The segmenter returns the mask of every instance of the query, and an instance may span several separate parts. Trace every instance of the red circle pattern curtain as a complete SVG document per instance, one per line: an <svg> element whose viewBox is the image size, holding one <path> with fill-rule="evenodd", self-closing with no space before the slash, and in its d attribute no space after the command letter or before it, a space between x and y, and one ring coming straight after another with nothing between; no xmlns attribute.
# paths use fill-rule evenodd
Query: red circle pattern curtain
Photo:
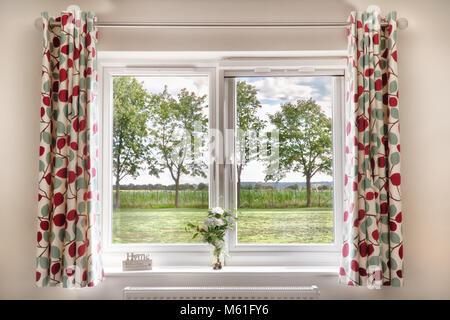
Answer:
<svg viewBox="0 0 450 320"><path fill-rule="evenodd" d="M97 32L94 26L94 14L90 12L63 12L58 18L49 18L47 13L42 13L43 25L43 48L42 71L39 166L39 180L37 232L36 286L41 287L51 286L78 287L95 286L104 278L101 260L98 178L98 125L96 116L95 92L97 88L96 48ZM55 21L60 24L54 26Z"/></svg>
<svg viewBox="0 0 450 320"><path fill-rule="evenodd" d="M381 25L381 16L378 10L353 13L349 17L350 25L348 29L348 57L346 109L345 113L346 123L344 214L343 243L339 282L347 285L364 286L371 288L380 288L384 286L403 286L403 248L401 194L399 107L398 92L396 12L392 12L387 17L387 26Z"/></svg>

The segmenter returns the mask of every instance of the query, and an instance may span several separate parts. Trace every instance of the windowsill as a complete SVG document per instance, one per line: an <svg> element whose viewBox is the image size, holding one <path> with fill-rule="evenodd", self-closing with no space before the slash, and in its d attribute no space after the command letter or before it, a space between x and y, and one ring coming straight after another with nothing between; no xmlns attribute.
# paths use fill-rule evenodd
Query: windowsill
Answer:
<svg viewBox="0 0 450 320"><path fill-rule="evenodd" d="M322 266L314 267L292 266L226 266L221 270L213 270L212 267L186 266L177 266L175 267L155 267L151 270L135 271L122 271L121 267L113 268L105 268L105 275L108 277L127 277L131 276L135 277L157 275L210 275L214 274L219 275L255 275L262 276L266 275L273 276L282 276L287 274L291 275L293 274L307 276L337 276L339 268L337 267Z"/></svg>

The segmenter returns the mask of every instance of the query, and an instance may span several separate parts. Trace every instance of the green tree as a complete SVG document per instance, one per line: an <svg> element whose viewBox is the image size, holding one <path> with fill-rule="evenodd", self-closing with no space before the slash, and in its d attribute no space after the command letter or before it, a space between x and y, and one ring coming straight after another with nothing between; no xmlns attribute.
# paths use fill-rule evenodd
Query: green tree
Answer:
<svg viewBox="0 0 450 320"><path fill-rule="evenodd" d="M311 99L307 100L298 100L297 103L288 103L281 105L281 110L273 115L269 116L271 123L276 127L279 132L279 138L277 142L279 151L279 169L270 174L266 174L266 180L274 180L278 181L282 179L288 171L302 172L306 179L307 199L307 207L311 207L311 178L319 172L327 174L331 174L332 162L332 142L331 119L324 114L319 106Z"/></svg>
<svg viewBox="0 0 450 320"><path fill-rule="evenodd" d="M296 192L299 188L298 184L294 184L290 185L284 188L286 189L295 190Z"/></svg>
<svg viewBox="0 0 450 320"><path fill-rule="evenodd" d="M138 171L144 168L145 163L149 161L148 157L147 124L149 117L149 113L147 109L150 97L143 85L134 78L130 77L115 77L113 81L113 172L115 179L115 209L120 208L120 182L124 177L129 175L136 178Z"/></svg>
<svg viewBox="0 0 450 320"><path fill-rule="evenodd" d="M179 197L180 179L182 175L186 175L206 177L206 170L207 166L204 159L201 154L205 147L208 120L202 110L209 107L204 105L207 95L199 97L183 88L178 94L176 98L169 94L166 87L162 93L152 95L150 101L149 108L151 115L151 124L149 127L150 144L153 156L149 166L150 174L158 175L167 168L175 185L175 207L178 207L179 201Z"/></svg>
<svg viewBox="0 0 450 320"><path fill-rule="evenodd" d="M236 101L237 117L237 126L238 130L237 137L238 142L237 144L238 160L236 165L237 173L237 206L239 209L241 202L241 197L240 193L241 189L241 175L244 167L252 160L255 153L260 146L259 143L259 139L261 132L265 127L265 122L258 117L258 110L262 107L257 97L257 91L254 86L243 81L237 81L237 97Z"/></svg>
<svg viewBox="0 0 450 320"><path fill-rule="evenodd" d="M208 185L205 183L199 183L196 188L196 189L201 191L204 190L208 190Z"/></svg>

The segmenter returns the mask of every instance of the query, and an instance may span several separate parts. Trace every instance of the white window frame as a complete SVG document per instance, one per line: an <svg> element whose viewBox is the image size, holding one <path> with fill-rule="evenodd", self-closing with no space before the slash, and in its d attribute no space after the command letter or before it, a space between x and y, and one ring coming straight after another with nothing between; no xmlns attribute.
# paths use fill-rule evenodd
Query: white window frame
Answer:
<svg viewBox="0 0 450 320"><path fill-rule="evenodd" d="M237 236L239 229L239 220L235 231L230 232L228 242L230 257L226 257L226 265L260 265L262 261L273 265L310 264L330 264L337 261L341 244L342 232L342 214L342 189L337 186L342 186L343 158L343 122L342 114L343 108L344 74L343 68L329 69L311 70L307 72L303 72L296 70L277 69L268 71L258 72L251 70L224 70L226 99L224 105L227 129L235 130L235 111L233 107L235 99L235 88L234 77L269 76L333 76L333 172L334 192L333 196L334 238L333 242L328 244L254 244L238 243ZM236 173L236 166L233 158L230 162L224 175L225 183L228 187L226 197L228 208L236 209L236 193L235 189ZM234 150L235 139L228 139L226 147L230 150ZM303 66L299 65L300 71Z"/></svg>
<svg viewBox="0 0 450 320"><path fill-rule="evenodd" d="M343 160L344 132L343 128L345 59L325 53L316 53L315 57L298 58L288 57L233 59L214 58L207 61L195 59L186 62L181 59L166 61L162 58L149 60L143 59L127 59L120 56L99 60L99 80L101 89L100 100L102 105L100 130L103 134L101 141L101 159L103 166L100 178L102 182L103 238L103 246L105 265L118 267L124 253L131 251L152 253L155 266L181 266L207 265L210 261L210 248L205 244L112 244L112 237L112 169L112 77L123 75L196 75L203 74L209 77L210 128L224 133L225 129L234 129L233 110L229 106L234 93L227 84L227 77L256 75L260 76L289 75L313 76L322 75L333 76L333 120L334 242L330 244L238 244L236 231L231 232L227 238L228 250L232 257L225 257L225 265L234 266L258 265L263 266L337 266L341 247L343 212L342 208L343 198ZM211 159L209 171L210 207L219 205L234 209L235 197L234 184L236 172L233 159L225 159L224 148L234 148L234 140L223 134L223 147L210 150Z"/></svg>
<svg viewBox="0 0 450 320"><path fill-rule="evenodd" d="M167 265L183 265L194 257L200 257L202 262L209 252L208 245L201 243L154 243L146 244L142 243L130 244L116 244L112 243L112 229L113 225L112 216L113 212L112 203L112 195L113 177L111 173L113 168L112 149L112 135L113 121L112 102L113 90L112 85L113 77L118 76L207 76L209 80L208 106L213 106L209 108L209 125L210 129L215 127L216 123L214 118L215 112L213 108L215 105L215 68L194 68L172 67L167 68L155 67L138 67L102 66L101 71L102 91L102 100L103 104L102 113L102 161L103 166L102 171L102 206L103 210L102 229L103 236L102 238L104 255L108 258L117 258L127 252L149 252L157 256L160 261ZM209 166L209 206L213 205L215 196L215 186L213 183L214 173L212 173L213 167ZM113 264L117 265L117 261Z"/></svg>

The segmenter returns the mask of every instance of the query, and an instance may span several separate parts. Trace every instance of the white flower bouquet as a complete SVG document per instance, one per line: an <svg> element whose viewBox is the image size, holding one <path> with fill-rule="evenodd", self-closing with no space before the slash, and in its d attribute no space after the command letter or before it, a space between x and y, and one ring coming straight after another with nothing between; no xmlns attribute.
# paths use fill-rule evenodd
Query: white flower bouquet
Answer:
<svg viewBox="0 0 450 320"><path fill-rule="evenodd" d="M198 226L191 223L187 223L186 231L194 231L193 239L200 235L202 236L202 240L214 247L214 253L215 261L213 268L216 270L223 268L220 259L225 247L225 235L228 230L233 230L235 226L235 222L237 218L233 213L220 207L216 207L208 210L208 217L205 221L203 226Z"/></svg>

